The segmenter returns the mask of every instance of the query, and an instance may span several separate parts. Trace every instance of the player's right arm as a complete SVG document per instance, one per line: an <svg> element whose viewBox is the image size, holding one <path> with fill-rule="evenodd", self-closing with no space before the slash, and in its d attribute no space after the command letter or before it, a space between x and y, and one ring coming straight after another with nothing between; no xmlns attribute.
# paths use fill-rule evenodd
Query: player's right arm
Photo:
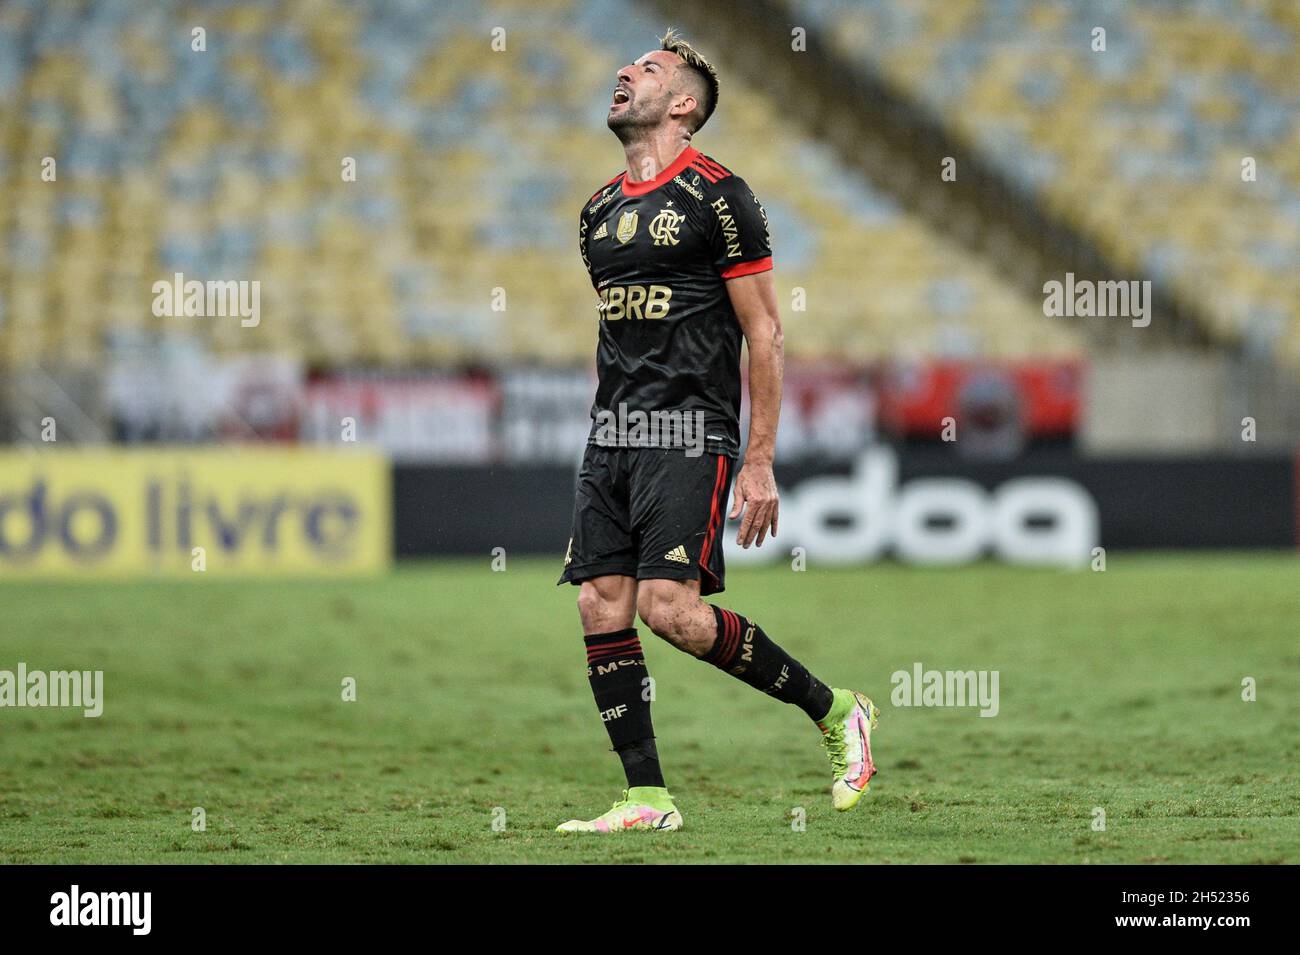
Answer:
<svg viewBox="0 0 1300 955"><path fill-rule="evenodd" d="M775 537L778 521L779 503L773 468L775 446L780 410L784 359L783 336L773 280L771 246L766 213L745 181L728 171L713 184L714 199L709 203L716 216L711 236L715 268L725 283L730 302L746 342L749 358L750 425L743 464L736 477L731 519L742 517L736 541L742 547L761 546L769 532Z"/></svg>

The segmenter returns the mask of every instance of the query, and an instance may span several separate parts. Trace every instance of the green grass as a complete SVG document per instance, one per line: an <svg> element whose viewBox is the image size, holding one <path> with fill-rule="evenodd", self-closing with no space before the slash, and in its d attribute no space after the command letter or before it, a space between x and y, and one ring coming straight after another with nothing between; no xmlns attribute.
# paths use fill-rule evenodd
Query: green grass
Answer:
<svg viewBox="0 0 1300 955"><path fill-rule="evenodd" d="M882 706L875 746L880 773L855 813L833 813L817 730L800 714L641 632L659 692L654 714L664 766L688 827L680 833L565 837L551 831L562 819L601 812L619 794L621 776L588 690L572 587L554 588L554 564L512 560L506 573L491 573L488 561L407 565L381 580L329 582L8 583L0 586L0 669L104 669L106 709L98 720L55 709L0 708L0 862L1237 862L1300 862L1300 649L1296 610L1300 565L1292 556L1114 556L1105 573L1028 570L989 564L953 570L923 570L883 564L857 570L736 569L721 603L747 614L826 680L865 690ZM929 668L1000 670L1001 713L981 719L974 710L893 707L889 675L916 661ZM342 678L357 679L358 701L341 701ZM1258 680L1258 701L1242 702L1241 680ZM191 831L191 808L206 809L207 831ZM792 808L806 808L806 832L791 830ZM1106 809L1107 831L1091 830L1093 807ZM493 807L505 809L507 828L493 832Z"/></svg>

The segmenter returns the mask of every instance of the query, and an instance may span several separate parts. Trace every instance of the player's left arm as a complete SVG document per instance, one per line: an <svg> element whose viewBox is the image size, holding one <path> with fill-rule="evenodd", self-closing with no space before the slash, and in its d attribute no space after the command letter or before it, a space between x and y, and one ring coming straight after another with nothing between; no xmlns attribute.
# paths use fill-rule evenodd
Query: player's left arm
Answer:
<svg viewBox="0 0 1300 955"><path fill-rule="evenodd" d="M735 482L735 499L730 518L744 514L736 542L746 549L753 543L760 547L769 532L775 538L778 524L779 503L773 468L775 446L780 410L784 361L783 336L772 271L767 270L726 280L726 288L747 344L749 355L750 426L744 462Z"/></svg>

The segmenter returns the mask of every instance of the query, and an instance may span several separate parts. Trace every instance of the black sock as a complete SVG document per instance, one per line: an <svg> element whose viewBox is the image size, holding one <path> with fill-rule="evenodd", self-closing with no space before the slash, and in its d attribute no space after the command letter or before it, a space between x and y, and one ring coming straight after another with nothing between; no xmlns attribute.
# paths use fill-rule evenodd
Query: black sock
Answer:
<svg viewBox="0 0 1300 955"><path fill-rule="evenodd" d="M621 631L585 636L589 679L597 706L614 748L622 760L629 788L637 786L665 787L654 738L645 661L635 628Z"/></svg>
<svg viewBox="0 0 1300 955"><path fill-rule="evenodd" d="M713 606L717 629L717 635L714 644L702 659L753 687L784 702L799 706L815 722L829 714L833 700L832 692L803 666L769 638L759 626L736 613Z"/></svg>
<svg viewBox="0 0 1300 955"><path fill-rule="evenodd" d="M650 737L621 746L616 750L622 762L629 789L640 786L665 787L658 757L655 738Z"/></svg>

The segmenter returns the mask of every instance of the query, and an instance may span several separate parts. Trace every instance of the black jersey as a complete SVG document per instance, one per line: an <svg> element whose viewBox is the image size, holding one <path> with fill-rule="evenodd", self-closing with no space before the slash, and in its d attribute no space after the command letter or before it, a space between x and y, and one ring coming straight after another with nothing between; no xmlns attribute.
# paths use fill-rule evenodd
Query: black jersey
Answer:
<svg viewBox="0 0 1300 955"><path fill-rule="evenodd" d="M631 184L622 173L590 198L580 218L580 250L599 298L598 384L589 443L605 446L681 446L670 428L637 428L637 416L684 414L704 423L703 450L712 454L739 454L740 364L742 333L724 283L727 279L768 270L772 264L766 213L743 180L690 146L655 179Z"/></svg>

